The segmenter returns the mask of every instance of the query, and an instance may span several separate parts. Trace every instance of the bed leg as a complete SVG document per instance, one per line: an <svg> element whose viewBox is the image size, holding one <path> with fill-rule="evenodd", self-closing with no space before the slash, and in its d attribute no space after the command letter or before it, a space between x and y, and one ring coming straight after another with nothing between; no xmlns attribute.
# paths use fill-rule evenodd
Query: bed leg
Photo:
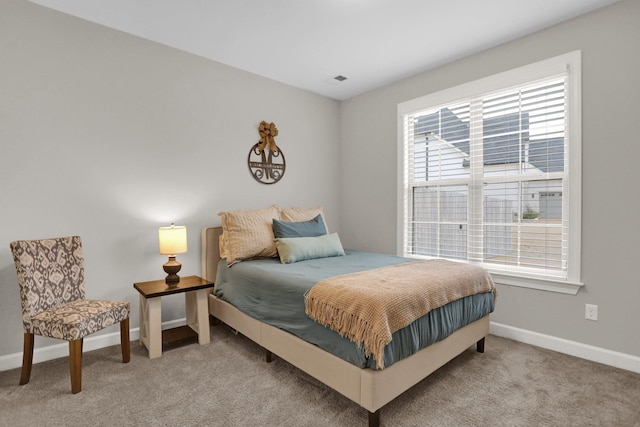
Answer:
<svg viewBox="0 0 640 427"><path fill-rule="evenodd" d="M477 352L482 353L484 353L485 341L485 336L478 341L477 342L476 346L477 350Z"/></svg>
<svg viewBox="0 0 640 427"><path fill-rule="evenodd" d="M368 426L371 427L379 427L380 423L380 409L379 409L374 412L368 412Z"/></svg>
<svg viewBox="0 0 640 427"><path fill-rule="evenodd" d="M272 352L269 352L271 351L265 349L265 359L267 363L271 363L272 361Z"/></svg>

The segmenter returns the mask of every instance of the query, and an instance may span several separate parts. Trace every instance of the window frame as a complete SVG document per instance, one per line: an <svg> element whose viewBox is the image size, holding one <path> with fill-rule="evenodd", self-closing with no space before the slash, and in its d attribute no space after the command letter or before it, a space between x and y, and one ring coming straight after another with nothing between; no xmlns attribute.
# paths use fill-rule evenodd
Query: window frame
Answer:
<svg viewBox="0 0 640 427"><path fill-rule="evenodd" d="M486 266L496 283L507 285L571 294L576 294L583 285L581 281L581 186L582 182L581 87L581 51L575 51L537 62L399 103L397 107L398 188L397 195L397 255L416 258L426 258L406 253L408 235L407 224L410 193L408 158L404 131L406 117L422 110L437 108L500 91L529 84L567 73L566 98L566 137L570 146L565 164L567 169L567 211L569 216L567 234L568 254L566 279L557 279L531 277L519 272L511 272L504 269L496 269Z"/></svg>

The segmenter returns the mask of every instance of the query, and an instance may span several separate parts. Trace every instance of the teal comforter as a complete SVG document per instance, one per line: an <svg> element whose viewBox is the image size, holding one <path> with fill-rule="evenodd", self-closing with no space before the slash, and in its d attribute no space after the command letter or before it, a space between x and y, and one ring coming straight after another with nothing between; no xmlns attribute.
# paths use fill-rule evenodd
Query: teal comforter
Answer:
<svg viewBox="0 0 640 427"><path fill-rule="evenodd" d="M375 361L370 357L365 357L362 348L331 330L310 319L305 312L304 294L316 283L327 277L408 262L413 260L395 256L346 250L346 256L310 260L289 264L281 264L277 258L246 261L227 267L225 260L221 260L218 268L214 292L217 297L228 302L251 317L289 332L359 367L375 369ZM494 296L491 292L478 294L457 300L428 313L408 326L394 333L391 341L385 349L384 360L387 367L429 345L445 338L456 330L492 312L494 308Z"/></svg>

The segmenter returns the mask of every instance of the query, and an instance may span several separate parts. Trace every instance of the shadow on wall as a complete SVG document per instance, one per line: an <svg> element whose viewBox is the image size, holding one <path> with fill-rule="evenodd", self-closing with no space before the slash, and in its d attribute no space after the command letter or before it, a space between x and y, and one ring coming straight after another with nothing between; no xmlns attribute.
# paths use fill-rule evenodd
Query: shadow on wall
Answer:
<svg viewBox="0 0 640 427"><path fill-rule="evenodd" d="M8 251L0 257L2 261L2 267L0 267L0 324L2 324L3 334L3 339L0 343L0 355L15 353L22 351L23 335L21 304L19 289L16 272L11 253Z"/></svg>

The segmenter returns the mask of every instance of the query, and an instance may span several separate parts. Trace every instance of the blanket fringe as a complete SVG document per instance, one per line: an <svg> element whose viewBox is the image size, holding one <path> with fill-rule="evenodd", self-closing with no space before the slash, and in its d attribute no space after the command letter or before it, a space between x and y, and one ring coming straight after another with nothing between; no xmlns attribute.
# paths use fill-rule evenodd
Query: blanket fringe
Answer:
<svg viewBox="0 0 640 427"><path fill-rule="evenodd" d="M352 313L347 312L324 302L311 298L306 298L306 313L312 318L325 327L330 327L342 336L347 338L365 351L365 357L373 356L377 366L380 370L384 368L384 348L388 343L385 339L374 332L370 324L362 318Z"/></svg>

